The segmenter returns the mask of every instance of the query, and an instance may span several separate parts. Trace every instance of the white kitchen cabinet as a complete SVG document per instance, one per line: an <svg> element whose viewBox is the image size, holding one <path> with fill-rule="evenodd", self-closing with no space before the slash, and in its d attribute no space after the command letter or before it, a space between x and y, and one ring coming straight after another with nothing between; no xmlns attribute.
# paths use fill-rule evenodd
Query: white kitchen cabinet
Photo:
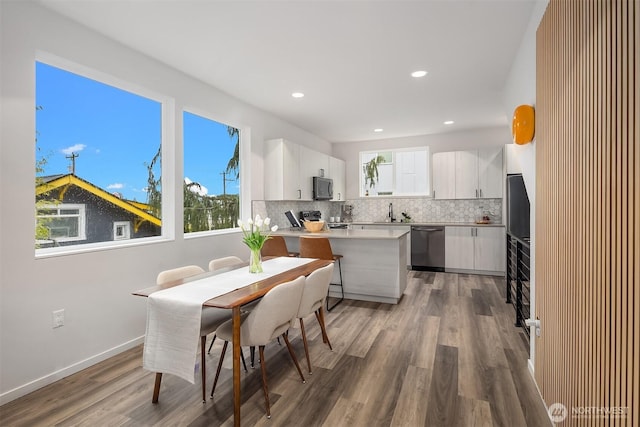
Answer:
<svg viewBox="0 0 640 427"><path fill-rule="evenodd" d="M446 226L445 231L445 270L450 271L466 270L480 273L497 274L503 274L505 270L505 231L503 227L490 227Z"/></svg>
<svg viewBox="0 0 640 427"><path fill-rule="evenodd" d="M475 241L474 266L476 270L500 272L505 272L506 256L506 240L505 229L502 227L472 227L476 229L475 236Z"/></svg>
<svg viewBox="0 0 640 427"><path fill-rule="evenodd" d="M503 184L504 180L503 169L503 151L502 147L497 147L493 148L483 149L478 150L478 186L480 198L502 198L503 194Z"/></svg>
<svg viewBox="0 0 640 427"><path fill-rule="evenodd" d="M501 146L486 149L438 153L433 155L433 181L434 197L440 199L502 198L503 190L503 151Z"/></svg>
<svg viewBox="0 0 640 427"><path fill-rule="evenodd" d="M301 198L303 200L313 200L313 176L328 176L329 170L329 156L311 149L305 146L299 146L299 154L300 160L299 164L300 168L299 172L300 176Z"/></svg>
<svg viewBox="0 0 640 427"><path fill-rule="evenodd" d="M264 152L264 157L265 161L264 170L264 192L266 200L297 200L302 199L302 192L300 174L300 154L299 145L283 139L265 141Z"/></svg>
<svg viewBox="0 0 640 427"><path fill-rule="evenodd" d="M345 194L346 190L346 164L344 160L332 157L329 157L329 176L333 181L333 197L332 201L344 201L346 198Z"/></svg>
<svg viewBox="0 0 640 427"><path fill-rule="evenodd" d="M442 152L433 154L432 161L433 197L437 199L455 199L455 173L456 169L455 160L455 152Z"/></svg>
<svg viewBox="0 0 640 427"><path fill-rule="evenodd" d="M320 175L322 169L326 175L329 169L329 156L305 147L283 139L267 140L264 147L265 171L264 192L266 200L312 200L312 177Z"/></svg>
<svg viewBox="0 0 640 427"><path fill-rule="evenodd" d="M479 197L478 192L478 155L476 150L471 151L459 151L455 152L455 199L470 199Z"/></svg>
<svg viewBox="0 0 640 427"><path fill-rule="evenodd" d="M473 232L476 227L467 227L447 226L445 229L445 269L455 269L474 270L474 263L475 253Z"/></svg>

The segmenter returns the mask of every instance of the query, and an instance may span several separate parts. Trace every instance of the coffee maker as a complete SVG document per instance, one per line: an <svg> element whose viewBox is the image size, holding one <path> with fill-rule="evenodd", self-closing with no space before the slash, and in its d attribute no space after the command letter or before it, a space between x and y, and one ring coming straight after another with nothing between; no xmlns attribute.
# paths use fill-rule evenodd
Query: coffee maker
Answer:
<svg viewBox="0 0 640 427"><path fill-rule="evenodd" d="M352 222L353 209L353 205L345 204L344 203L341 207L341 221L344 222L348 223Z"/></svg>

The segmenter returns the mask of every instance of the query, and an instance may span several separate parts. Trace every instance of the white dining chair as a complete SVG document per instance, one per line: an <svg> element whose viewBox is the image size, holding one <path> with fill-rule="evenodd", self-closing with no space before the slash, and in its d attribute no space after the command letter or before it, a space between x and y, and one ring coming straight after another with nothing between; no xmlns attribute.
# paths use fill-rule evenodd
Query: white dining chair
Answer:
<svg viewBox="0 0 640 427"><path fill-rule="evenodd" d="M226 257L212 259L209 263L209 271L213 271L228 267L231 267L243 263L244 261L238 257L234 256L228 256Z"/></svg>
<svg viewBox="0 0 640 427"><path fill-rule="evenodd" d="M206 367L205 358L206 338L208 334L215 332L220 325L231 318L231 312L228 310L209 307L203 307L201 318L200 334L201 340L201 369L202 391L203 402L206 402ZM206 271L197 265L191 265L163 271L158 274L156 281L157 285L161 285L203 273ZM157 372L156 377L156 382L152 401L155 403L158 399L162 374ZM245 371L247 370L245 363Z"/></svg>
<svg viewBox="0 0 640 427"><path fill-rule="evenodd" d="M294 280L276 286L266 293L251 312L241 314L240 341L242 345L258 346L262 377L263 388L267 417L271 417L266 371L266 363L264 355L264 346L277 337L282 336L303 383L305 380L294 352L290 344L287 334L291 322L295 317L302 295L306 277L302 276ZM223 323L216 332L217 336L225 341L222 351L211 393L211 397L213 397L228 343L233 339L233 324L231 320Z"/></svg>
<svg viewBox="0 0 640 427"><path fill-rule="evenodd" d="M318 269L313 272L306 278L302 298L296 316L299 320L309 374L312 374L312 371L309 354L308 345L303 319L314 312L321 329L323 341L332 351L332 347L327 334L324 319L324 304L332 277L334 269L334 264L330 264L325 267Z"/></svg>

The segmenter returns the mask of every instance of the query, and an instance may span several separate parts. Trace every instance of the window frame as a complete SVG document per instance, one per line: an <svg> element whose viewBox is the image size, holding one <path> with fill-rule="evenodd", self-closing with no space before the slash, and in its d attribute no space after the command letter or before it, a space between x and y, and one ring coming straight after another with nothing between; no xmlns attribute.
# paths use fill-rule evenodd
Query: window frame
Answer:
<svg viewBox="0 0 640 427"><path fill-rule="evenodd" d="M49 218L53 219L60 218L78 218L78 226L77 224L78 233L78 237L64 237L52 238L49 235L47 240L61 242L81 241L86 240L86 206L83 204L68 204L61 203L57 204L45 204L38 207L36 211L45 210L53 210L57 211L57 215L40 215L36 212L36 220L39 218ZM60 210L78 210L78 215L64 215L60 214Z"/></svg>
<svg viewBox="0 0 640 427"><path fill-rule="evenodd" d="M184 105L181 109L179 116L181 121L182 137L181 155L182 171L181 182L185 179L184 159L184 113L186 112L224 125L233 127L239 130L239 157L240 171L238 180L239 192L239 219L250 217L250 213L246 215L245 208L251 206L250 199L250 189L247 184L250 180L250 173L249 168L243 165L247 163L250 158L250 152L251 128L212 113L208 110L190 105ZM241 232L240 228L237 225L232 228L198 231L186 233L182 232L183 238L186 240L197 238L236 233ZM184 203L182 190L180 193L180 229L184 221Z"/></svg>
<svg viewBox="0 0 640 427"><path fill-rule="evenodd" d="M389 148L373 150L368 150L360 151L358 156L359 194L359 198L412 198L431 197L432 193L431 188L431 176L430 151L429 146L416 146L418 147L396 148ZM401 152L425 152L426 169L426 189L424 193L397 193L397 169L396 154ZM392 166L391 176L392 186L392 194L366 194L369 187L365 187L365 177L362 170L364 157L372 154L376 155L380 154L389 153L390 151L392 158L391 162L386 161L379 164Z"/></svg>
<svg viewBox="0 0 640 427"><path fill-rule="evenodd" d="M131 236L131 222L129 221L114 221L113 226L113 241L127 240L131 239L130 234ZM123 236L118 236L118 235L117 231L119 227L124 227L125 231L126 231Z"/></svg>
<svg viewBox="0 0 640 427"><path fill-rule="evenodd" d="M35 105L36 82L35 73L36 62L40 62L53 67L69 72L159 103L160 107L161 176L162 199L161 204L162 217L160 219L162 224L160 235L125 240L125 239L48 248L35 248L35 257L40 258L106 250L117 248L143 245L175 240L175 224L176 220L173 208L175 204L175 175L175 164L173 160L176 154L175 127L175 99L169 96L112 75L47 52L37 51L33 60L34 72L33 84ZM34 164L34 171L37 159L34 152L33 160Z"/></svg>

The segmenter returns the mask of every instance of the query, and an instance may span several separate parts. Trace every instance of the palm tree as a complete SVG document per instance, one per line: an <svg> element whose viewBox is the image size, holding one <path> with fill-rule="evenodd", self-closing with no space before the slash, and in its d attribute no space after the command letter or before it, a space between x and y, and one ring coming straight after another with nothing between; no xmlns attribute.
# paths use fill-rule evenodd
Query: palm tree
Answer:
<svg viewBox="0 0 640 427"><path fill-rule="evenodd" d="M234 153L232 157L228 162L226 170L227 173L235 172L235 179L237 180L239 177L239 129L235 128L231 126L227 126L227 130L229 135L232 140L235 138L236 142L234 150Z"/></svg>

